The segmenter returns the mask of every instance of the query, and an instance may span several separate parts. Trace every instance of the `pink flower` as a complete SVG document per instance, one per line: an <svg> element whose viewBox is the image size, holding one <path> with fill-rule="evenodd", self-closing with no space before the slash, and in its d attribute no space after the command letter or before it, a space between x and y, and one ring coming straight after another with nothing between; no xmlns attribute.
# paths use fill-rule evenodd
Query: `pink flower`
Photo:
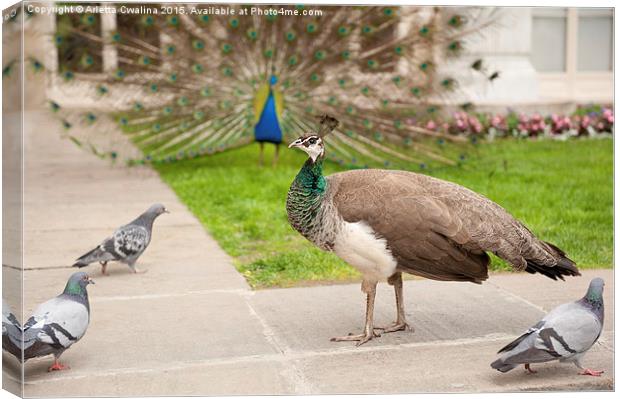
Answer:
<svg viewBox="0 0 620 399"><path fill-rule="evenodd" d="M433 120L429 120L426 125L426 128L430 130L435 130L437 126L435 122Z"/></svg>

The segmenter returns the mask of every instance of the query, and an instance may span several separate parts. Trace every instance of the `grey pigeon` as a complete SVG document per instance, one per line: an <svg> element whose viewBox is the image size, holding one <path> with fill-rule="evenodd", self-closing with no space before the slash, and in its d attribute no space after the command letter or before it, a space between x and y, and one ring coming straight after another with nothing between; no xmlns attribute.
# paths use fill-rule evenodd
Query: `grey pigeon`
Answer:
<svg viewBox="0 0 620 399"><path fill-rule="evenodd" d="M108 261L118 261L127 264L134 273L138 273L135 263L148 246L151 240L153 223L158 216L169 212L162 204L154 204L145 212L131 222L118 228L112 236L103 241L100 245L78 258L73 266L76 267L83 267L95 262L99 262L102 267L102 274L106 275L106 267Z"/></svg>
<svg viewBox="0 0 620 399"><path fill-rule="evenodd" d="M23 341L18 343L21 347L16 357L21 361L26 361L33 358L54 354L54 363L47 371L62 370L68 367L60 363L58 359L65 350L83 337L89 324L90 312L88 296L86 286L94 283L85 272L76 272L69 279L62 294L38 306L32 315L23 326ZM20 351L23 350L23 360L22 360Z"/></svg>
<svg viewBox="0 0 620 399"><path fill-rule="evenodd" d="M22 328L20 323L6 302L3 297L2 302L2 348L16 357L21 359L21 348L20 344L22 339Z"/></svg>
<svg viewBox="0 0 620 399"><path fill-rule="evenodd" d="M585 352L589 350L599 338L602 331L604 318L603 292L604 282L601 278L595 278L591 282L585 296L580 300L558 306L550 312L539 322L518 338L500 350L502 356L490 365L501 372L508 372L520 364L525 364L525 369L532 373L536 373L530 367L530 363L539 363L557 360L564 362L570 361L583 371L579 374L585 375L600 376L603 372L585 368L579 363Z"/></svg>

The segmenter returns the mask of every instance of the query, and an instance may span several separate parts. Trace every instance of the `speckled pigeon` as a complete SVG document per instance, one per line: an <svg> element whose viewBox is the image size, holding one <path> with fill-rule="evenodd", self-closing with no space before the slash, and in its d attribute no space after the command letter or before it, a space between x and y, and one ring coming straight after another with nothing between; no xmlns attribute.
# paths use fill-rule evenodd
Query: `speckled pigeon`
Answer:
<svg viewBox="0 0 620 399"><path fill-rule="evenodd" d="M539 322L518 338L500 350L501 357L491 364L491 367L503 372L509 371L522 363L530 373L536 373L530 367L530 363L539 363L557 360L564 362L570 361L582 370L580 374L585 375L600 376L603 372L585 368L579 363L585 352L589 350L599 338L602 331L604 318L603 292L604 282L601 278L595 278L591 282L585 296L580 300L558 306L550 312Z"/></svg>
<svg viewBox="0 0 620 399"><path fill-rule="evenodd" d="M94 283L85 272L76 272L69 279L62 294L38 306L32 315L23 326L23 361L33 358L54 354L54 363L47 371L62 370L69 367L59 362L59 358L65 350L83 337L89 324L90 316L90 309L86 286ZM21 353L18 358L21 362Z"/></svg>
<svg viewBox="0 0 620 399"><path fill-rule="evenodd" d="M3 297L2 302L2 348L16 357L21 359L21 354L20 343L22 339L22 329L20 323Z"/></svg>
<svg viewBox="0 0 620 399"><path fill-rule="evenodd" d="M131 222L118 228L112 236L103 241L100 245L78 258L73 266L76 267L83 267L95 262L99 262L102 266L101 270L103 275L106 275L106 267L108 261L118 261L127 264L135 274L141 272L135 267L135 263L148 246L152 236L152 229L155 218L164 213L169 213L167 209L161 204L154 204L145 212Z"/></svg>

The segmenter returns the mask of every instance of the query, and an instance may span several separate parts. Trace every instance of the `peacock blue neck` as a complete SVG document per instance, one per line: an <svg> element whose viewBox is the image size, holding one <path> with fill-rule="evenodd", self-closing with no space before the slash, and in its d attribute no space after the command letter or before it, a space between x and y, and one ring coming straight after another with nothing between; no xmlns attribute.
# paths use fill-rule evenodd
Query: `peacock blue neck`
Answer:
<svg viewBox="0 0 620 399"><path fill-rule="evenodd" d="M314 235L320 223L320 215L322 200L327 187L327 183L323 175L322 168L323 160L320 156L315 163L310 159L307 160L295 178L289 190L286 207L289 221L292 226L304 236L313 242Z"/></svg>

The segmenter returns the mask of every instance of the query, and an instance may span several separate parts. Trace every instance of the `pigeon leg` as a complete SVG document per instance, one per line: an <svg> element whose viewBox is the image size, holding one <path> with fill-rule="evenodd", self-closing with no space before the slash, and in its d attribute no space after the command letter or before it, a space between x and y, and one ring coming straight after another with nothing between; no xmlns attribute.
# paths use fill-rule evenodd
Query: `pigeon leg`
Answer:
<svg viewBox="0 0 620 399"><path fill-rule="evenodd" d="M397 313L397 317L396 322L389 326L385 327L374 327L377 329L382 330L383 333L387 333L404 330L407 331L414 331L414 328L410 326L406 321L403 298L403 290L402 273L398 272L388 278L388 284L394 286L395 295L396 301Z"/></svg>
<svg viewBox="0 0 620 399"><path fill-rule="evenodd" d="M362 282L362 291L366 293L367 297L366 316L365 328L363 333L356 335L350 334L346 336L330 338L332 342L349 341L358 341L357 346L359 346L367 342L375 337L380 337L380 334L376 333L373 326L374 304L376 293L376 288L377 282L365 281Z"/></svg>
<svg viewBox="0 0 620 399"><path fill-rule="evenodd" d="M535 374L538 372L536 371L531 368L529 363L526 363L524 366L526 371L531 374Z"/></svg>
<svg viewBox="0 0 620 399"><path fill-rule="evenodd" d="M598 371L587 368L585 368L578 374L583 375L597 376L601 376L604 372L605 371Z"/></svg>
<svg viewBox="0 0 620 399"><path fill-rule="evenodd" d="M48 368L48 372L65 370L66 369L70 369L70 367L66 365L61 364L58 359L59 358L55 358L54 361L53 365Z"/></svg>
<svg viewBox="0 0 620 399"><path fill-rule="evenodd" d="M101 266L101 271L102 275L109 275L106 271L107 265L107 261L102 261L104 262L100 262Z"/></svg>
<svg viewBox="0 0 620 399"><path fill-rule="evenodd" d="M132 263L128 265L134 274L143 274L147 272L149 270L140 270L136 267L134 263Z"/></svg>

